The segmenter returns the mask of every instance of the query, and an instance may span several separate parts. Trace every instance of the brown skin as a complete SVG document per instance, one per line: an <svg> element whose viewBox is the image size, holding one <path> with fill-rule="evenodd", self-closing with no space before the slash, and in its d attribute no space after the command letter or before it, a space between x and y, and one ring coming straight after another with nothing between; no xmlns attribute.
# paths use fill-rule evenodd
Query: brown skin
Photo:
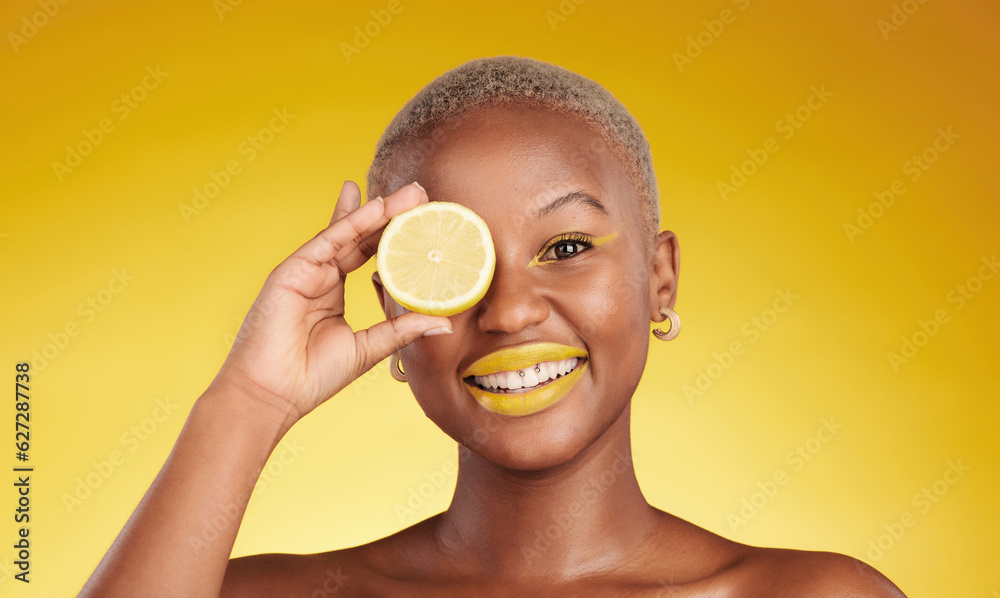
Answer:
<svg viewBox="0 0 1000 598"><path fill-rule="evenodd" d="M462 203L477 212L491 228L497 252L496 273L487 295L475 307L449 318L454 334L420 338L399 351L414 394L427 416L459 444L459 474L454 498L447 511L371 544L319 555L261 555L231 560L222 593L233 596L334 596L591 596L898 597L904 595L877 571L844 555L751 547L728 540L648 505L639 488L630 459L630 400L643 372L649 341L649 321L664 321L658 310L675 302L680 258L675 235L667 230L652 238L643 227L636 189L610 151L594 152L596 132L572 117L525 107L481 109L463 117L413 172L399 173L398 181L419 180L434 200ZM470 363L498 349L549 340L587 350L589 366L568 395L544 411L520 418L485 411L472 399L461 376ZM565 232L582 232L597 237L617 232L617 239L558 261L527 267L547 241ZM537 218L538 211L571 192L586 192L603 206L600 210L581 200L567 201ZM374 282L388 320L406 313L384 290L376 273Z"/></svg>
<svg viewBox="0 0 1000 598"><path fill-rule="evenodd" d="M475 112L457 124L414 171L397 173L399 190L362 206L358 186L346 182L329 225L271 271L219 373L194 405L166 463L79 596L412 596L743 596L898 597L903 595L877 572L842 555L756 548L735 543L651 507L642 496L631 464L629 435L630 399L641 376L649 341L648 320L662 321L658 307L674 303L679 263L676 237L667 231L654 237L642 228L637 195L610 153L592 150L601 145L594 132L574 119L522 107ZM263 555L229 560L253 486L273 449L293 424L396 350L401 352L414 394L427 415L460 445L458 482L453 502L445 512L369 545L317 555ZM482 215L493 231L498 261L493 284L481 303L449 319L405 312L376 285L388 319L366 330L353 331L344 318L344 277L370 259L389 218L430 199L419 186L401 184L414 178L424 182L433 198L466 204ZM586 349L590 363L566 397L542 412L518 418L489 413L472 400L460 375L471 362L497 349L544 340ZM560 260L527 267L548 240L572 230L597 236L618 233L616 240ZM602 208L577 200L553 206L552 202L570 192L588 193ZM442 327L451 335L423 336Z"/></svg>
<svg viewBox="0 0 1000 598"><path fill-rule="evenodd" d="M344 319L344 276L365 263L373 254L381 231L392 216L429 200L421 189L409 184L381 201L360 205L360 190L351 181L344 185L330 224L272 271L244 321L226 361L206 391L197 399L164 466L82 590L80 597L215 597L220 595L236 536L254 484L278 442L295 422L392 353L437 327L451 327L448 319L412 313L354 332Z"/></svg>

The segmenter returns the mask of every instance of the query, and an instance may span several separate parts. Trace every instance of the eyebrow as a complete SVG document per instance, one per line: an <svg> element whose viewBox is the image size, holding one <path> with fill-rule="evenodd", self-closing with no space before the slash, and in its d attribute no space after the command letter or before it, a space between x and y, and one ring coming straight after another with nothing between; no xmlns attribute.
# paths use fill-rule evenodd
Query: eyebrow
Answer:
<svg viewBox="0 0 1000 598"><path fill-rule="evenodd" d="M553 200L553 201L539 209L536 214L536 219L540 219L558 210L571 203L581 203L590 207L598 211L603 214L607 215L608 213L603 204L591 195L582 191L573 191Z"/></svg>

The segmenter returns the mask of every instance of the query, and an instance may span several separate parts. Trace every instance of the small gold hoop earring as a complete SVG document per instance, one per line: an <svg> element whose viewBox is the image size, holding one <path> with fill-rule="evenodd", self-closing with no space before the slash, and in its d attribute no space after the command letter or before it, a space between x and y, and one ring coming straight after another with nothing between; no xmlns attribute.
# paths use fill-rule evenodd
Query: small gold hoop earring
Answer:
<svg viewBox="0 0 1000 598"><path fill-rule="evenodd" d="M389 370L391 375L396 381L405 383L408 381L405 373L402 369L399 354L394 352L390 357L389 364Z"/></svg>
<svg viewBox="0 0 1000 598"><path fill-rule="evenodd" d="M677 313L668 307L660 307L659 314L667 316L670 323L670 328L665 332L657 328L657 329L652 330L652 334L659 340L664 341L669 341L674 339L679 335L681 324L680 319Z"/></svg>

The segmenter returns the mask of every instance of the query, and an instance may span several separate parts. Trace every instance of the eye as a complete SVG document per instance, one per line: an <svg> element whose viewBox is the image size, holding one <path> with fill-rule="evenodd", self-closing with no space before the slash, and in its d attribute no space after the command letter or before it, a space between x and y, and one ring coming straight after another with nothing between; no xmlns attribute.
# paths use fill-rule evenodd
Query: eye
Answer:
<svg viewBox="0 0 1000 598"><path fill-rule="evenodd" d="M555 238L549 241L535 259L536 262L541 263L568 259L576 256L586 251L594 246L594 239L589 235L578 233L566 233Z"/></svg>

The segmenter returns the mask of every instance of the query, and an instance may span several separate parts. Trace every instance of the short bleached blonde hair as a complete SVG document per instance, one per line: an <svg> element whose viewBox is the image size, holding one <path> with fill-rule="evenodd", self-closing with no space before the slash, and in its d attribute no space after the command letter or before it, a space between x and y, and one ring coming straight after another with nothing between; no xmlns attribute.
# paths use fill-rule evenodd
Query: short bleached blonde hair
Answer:
<svg viewBox="0 0 1000 598"><path fill-rule="evenodd" d="M528 106L554 110L579 118L594 128L625 170L643 203L642 218L647 231L654 237L659 228L658 193L649 145L639 124L623 105L608 91L594 81L561 67L529 58L502 56L469 61L439 76L417 93L394 117L379 140L367 178L367 194L369 198L388 195L405 182L393 180L408 175L436 145L437 139L455 122L454 117L478 108L522 103ZM600 151L604 148L589 148L589 151Z"/></svg>

